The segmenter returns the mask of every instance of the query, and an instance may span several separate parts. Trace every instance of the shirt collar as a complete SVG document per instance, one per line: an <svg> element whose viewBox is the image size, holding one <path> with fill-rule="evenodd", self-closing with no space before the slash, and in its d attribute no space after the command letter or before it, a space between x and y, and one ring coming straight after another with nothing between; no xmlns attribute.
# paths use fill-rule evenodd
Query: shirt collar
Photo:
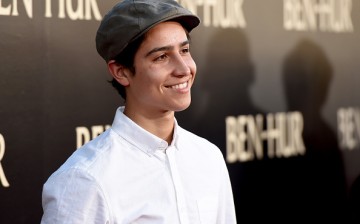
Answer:
<svg viewBox="0 0 360 224"><path fill-rule="evenodd" d="M111 128L120 136L133 145L139 149L150 155L155 154L156 150L160 150L164 151L168 147L168 143L164 140L158 137L147 131L141 127L125 115L123 112L126 107L122 106L117 109L115 117ZM173 140L170 146L176 146L178 141L178 125L176 119L174 119L174 131Z"/></svg>
<svg viewBox="0 0 360 224"><path fill-rule="evenodd" d="M176 118L174 118L174 130L173 139L171 145L171 146L175 146L178 150L179 149L178 145L179 141L179 131L180 127L178 125Z"/></svg>

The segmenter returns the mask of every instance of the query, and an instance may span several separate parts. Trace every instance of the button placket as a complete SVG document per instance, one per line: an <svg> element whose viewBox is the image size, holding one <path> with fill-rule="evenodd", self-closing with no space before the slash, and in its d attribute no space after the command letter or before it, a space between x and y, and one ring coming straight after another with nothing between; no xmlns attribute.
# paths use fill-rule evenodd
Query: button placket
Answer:
<svg viewBox="0 0 360 224"><path fill-rule="evenodd" d="M187 224L189 223L188 218L188 214L187 214L185 197L180 177L178 171L177 165L175 157L175 153L176 149L174 147L170 146L166 151L166 155L167 155L169 161L170 169L173 181L176 194L177 204L178 211L181 224Z"/></svg>

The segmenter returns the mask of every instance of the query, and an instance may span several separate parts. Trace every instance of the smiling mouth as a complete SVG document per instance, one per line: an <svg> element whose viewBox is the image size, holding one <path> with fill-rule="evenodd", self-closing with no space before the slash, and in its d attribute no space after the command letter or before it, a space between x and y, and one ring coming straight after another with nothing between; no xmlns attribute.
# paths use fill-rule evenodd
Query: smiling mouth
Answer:
<svg viewBox="0 0 360 224"><path fill-rule="evenodd" d="M188 87L188 82L185 82L183 83L171 86L168 86L168 88L179 90L180 89L184 89Z"/></svg>

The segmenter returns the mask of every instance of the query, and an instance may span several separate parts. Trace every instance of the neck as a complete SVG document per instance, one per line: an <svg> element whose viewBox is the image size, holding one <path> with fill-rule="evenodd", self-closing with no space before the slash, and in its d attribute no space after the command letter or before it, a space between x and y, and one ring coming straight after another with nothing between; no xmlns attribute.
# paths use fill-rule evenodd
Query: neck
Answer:
<svg viewBox="0 0 360 224"><path fill-rule="evenodd" d="M151 133L160 138L166 141L167 141L170 145L173 138L174 126L174 112L172 111L166 111L162 112L152 113L146 112L148 113L135 112L133 111L129 108L125 107L124 114L140 126Z"/></svg>

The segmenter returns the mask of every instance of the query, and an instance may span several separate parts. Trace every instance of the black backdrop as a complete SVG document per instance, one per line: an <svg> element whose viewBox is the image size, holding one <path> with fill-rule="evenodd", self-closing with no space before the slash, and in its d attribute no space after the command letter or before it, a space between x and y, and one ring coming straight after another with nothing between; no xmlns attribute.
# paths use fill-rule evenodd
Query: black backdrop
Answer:
<svg viewBox="0 0 360 224"><path fill-rule="evenodd" d="M358 0L273 0L269 1L251 0L236 0L196 1L184 0L180 2L200 16L204 23L192 33L192 53L198 67L197 79L192 91L193 101L189 109L176 115L180 125L213 142L220 147L227 162L233 187L238 223L253 223L264 218L269 221L322 220L339 220L343 223L356 217L360 210L358 189L360 172L360 97L359 84L360 26L360 4ZM0 223L39 223L42 214L41 201L42 186L51 173L55 171L77 147L104 130L111 124L116 109L123 101L106 81L110 79L105 64L95 50L95 33L101 18L116 1L78 0L37 1L27 0L2 0L0 6Z"/></svg>

